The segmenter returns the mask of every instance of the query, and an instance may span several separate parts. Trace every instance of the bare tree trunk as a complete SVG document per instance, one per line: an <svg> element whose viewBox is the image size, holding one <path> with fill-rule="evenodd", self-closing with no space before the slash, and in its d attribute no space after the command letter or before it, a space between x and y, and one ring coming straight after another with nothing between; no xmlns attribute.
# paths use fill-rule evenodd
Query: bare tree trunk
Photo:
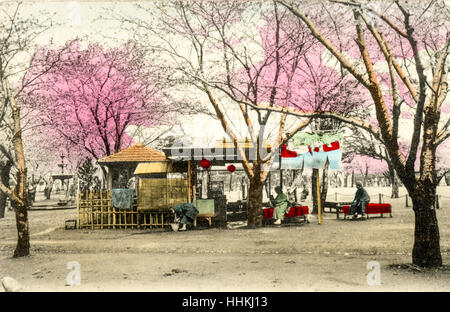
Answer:
<svg viewBox="0 0 450 312"><path fill-rule="evenodd" d="M347 188L348 186L348 181L349 173L345 173L344 176L343 187Z"/></svg>
<svg viewBox="0 0 450 312"><path fill-rule="evenodd" d="M328 171L329 163L327 159L324 169L322 171L322 180L320 184L321 188L321 194L320 192L321 198L321 208L323 212L323 208L324 208L328 190Z"/></svg>
<svg viewBox="0 0 450 312"><path fill-rule="evenodd" d="M447 172L444 176L445 182L447 186L450 186L450 174L448 173Z"/></svg>
<svg viewBox="0 0 450 312"><path fill-rule="evenodd" d="M368 178L368 165L366 162L365 167L365 171L363 179L363 187L366 187L367 186Z"/></svg>
<svg viewBox="0 0 450 312"><path fill-rule="evenodd" d="M296 181L298 174L299 174L299 170L293 170L293 178L291 182L292 184L295 180ZM298 201L298 196L297 192L298 188L296 187L295 186L294 193L294 200L296 204Z"/></svg>
<svg viewBox="0 0 450 312"><path fill-rule="evenodd" d="M399 198L399 183L397 175L394 169L391 165L388 166L389 170L389 178L391 186L392 191L391 196L391 198Z"/></svg>
<svg viewBox="0 0 450 312"><path fill-rule="evenodd" d="M267 182L264 182L263 185L264 190L266 193L267 198L270 198L269 186Z"/></svg>
<svg viewBox="0 0 450 312"><path fill-rule="evenodd" d="M53 182L51 177L50 177L48 182L44 179L46 185L45 186L44 190L44 194L47 200L50 200L51 198L51 194L53 186Z"/></svg>
<svg viewBox="0 0 450 312"><path fill-rule="evenodd" d="M4 161L6 162L0 164L0 178L2 183L7 187L11 186L10 185L9 180L10 182L10 171L12 167L12 163L8 160ZM0 192L0 218L4 218L5 214L6 205L7 199L7 195L1 191Z"/></svg>
<svg viewBox="0 0 450 312"><path fill-rule="evenodd" d="M355 176L354 169L352 170L351 181L351 188L354 188L355 180Z"/></svg>

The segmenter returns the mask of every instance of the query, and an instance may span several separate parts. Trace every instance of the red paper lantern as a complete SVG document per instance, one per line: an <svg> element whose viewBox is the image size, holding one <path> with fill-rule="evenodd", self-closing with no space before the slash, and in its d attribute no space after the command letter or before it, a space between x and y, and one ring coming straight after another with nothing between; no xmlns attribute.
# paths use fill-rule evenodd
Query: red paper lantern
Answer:
<svg viewBox="0 0 450 312"><path fill-rule="evenodd" d="M232 165L227 166L227 170L232 173L236 170L236 167L235 166L231 164Z"/></svg>
<svg viewBox="0 0 450 312"><path fill-rule="evenodd" d="M205 169L208 169L210 167L211 163L208 159L203 158L200 162L201 167Z"/></svg>

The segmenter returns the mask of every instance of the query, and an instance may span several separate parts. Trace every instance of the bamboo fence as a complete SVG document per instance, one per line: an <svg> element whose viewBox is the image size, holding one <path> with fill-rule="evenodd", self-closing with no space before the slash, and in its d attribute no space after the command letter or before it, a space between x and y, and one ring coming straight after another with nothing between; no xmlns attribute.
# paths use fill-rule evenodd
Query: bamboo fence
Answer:
<svg viewBox="0 0 450 312"><path fill-rule="evenodd" d="M78 193L78 224L80 229L135 229L146 228L163 227L169 225L168 210L164 209L148 211L138 211L136 198L134 202L132 209L118 209L111 206L111 191L87 191Z"/></svg>

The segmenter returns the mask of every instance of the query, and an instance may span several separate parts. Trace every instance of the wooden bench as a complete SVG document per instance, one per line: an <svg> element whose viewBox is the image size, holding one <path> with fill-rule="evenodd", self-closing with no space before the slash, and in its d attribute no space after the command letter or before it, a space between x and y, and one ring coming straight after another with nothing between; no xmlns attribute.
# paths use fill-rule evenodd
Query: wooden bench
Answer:
<svg viewBox="0 0 450 312"><path fill-rule="evenodd" d="M214 199L196 199L193 201L193 205L197 208L199 212L195 219L194 220L194 227L197 227L197 219L205 219L207 220L210 227L211 227L212 223L212 219L216 214L215 206L215 202Z"/></svg>
<svg viewBox="0 0 450 312"><path fill-rule="evenodd" d="M326 201L324 205L324 207L323 211L327 213L326 208L330 209L327 211L336 213L336 216L338 220L339 218L339 213L343 212L342 211L342 207L345 205L351 205L351 202L328 202ZM335 211L332 211L333 210Z"/></svg>
<svg viewBox="0 0 450 312"><path fill-rule="evenodd" d="M202 218L207 220L209 224L209 227L211 227L212 223L212 216L213 218L215 214L214 213L210 214L212 213L208 214L198 214L194 220L194 227L197 227L197 219L199 218L203 219Z"/></svg>
<svg viewBox="0 0 450 312"><path fill-rule="evenodd" d="M381 218L385 214L389 214L392 219L392 209L391 204L385 203L378 204L376 203L368 203L365 209L365 215L368 220L370 214L380 214ZM343 205L341 211L344 215L344 220L349 215L350 207L350 205ZM339 218L339 214L338 212L338 217L336 218Z"/></svg>
<svg viewBox="0 0 450 312"><path fill-rule="evenodd" d="M290 218L302 216L307 223L309 223L307 216L309 213L309 207L307 206L294 206L289 208L289 210L285 213L284 217L286 218ZM263 220L273 219L274 207L269 207L271 208L264 208L263 211Z"/></svg>
<svg viewBox="0 0 450 312"><path fill-rule="evenodd" d="M77 220L72 219L70 220L66 220L65 223L65 230L76 229L77 227Z"/></svg>

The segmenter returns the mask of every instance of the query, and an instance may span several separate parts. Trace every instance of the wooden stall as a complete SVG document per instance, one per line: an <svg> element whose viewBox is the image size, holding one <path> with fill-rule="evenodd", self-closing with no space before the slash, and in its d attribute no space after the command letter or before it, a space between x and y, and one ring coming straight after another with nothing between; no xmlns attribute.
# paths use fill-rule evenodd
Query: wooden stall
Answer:
<svg viewBox="0 0 450 312"><path fill-rule="evenodd" d="M101 159L97 162L108 169L108 190L96 191L78 192L78 227L91 229L118 228L139 228L160 227L169 226L169 209L179 203L191 202L192 192L191 182L192 178L189 168L193 168L188 161L180 162L173 161L166 157L164 153L148 148L139 143L114 154ZM113 192L117 189L129 189L130 186L134 191L132 206L125 209L113 207L111 198ZM136 179L136 185L131 187L129 182L131 178Z"/></svg>

